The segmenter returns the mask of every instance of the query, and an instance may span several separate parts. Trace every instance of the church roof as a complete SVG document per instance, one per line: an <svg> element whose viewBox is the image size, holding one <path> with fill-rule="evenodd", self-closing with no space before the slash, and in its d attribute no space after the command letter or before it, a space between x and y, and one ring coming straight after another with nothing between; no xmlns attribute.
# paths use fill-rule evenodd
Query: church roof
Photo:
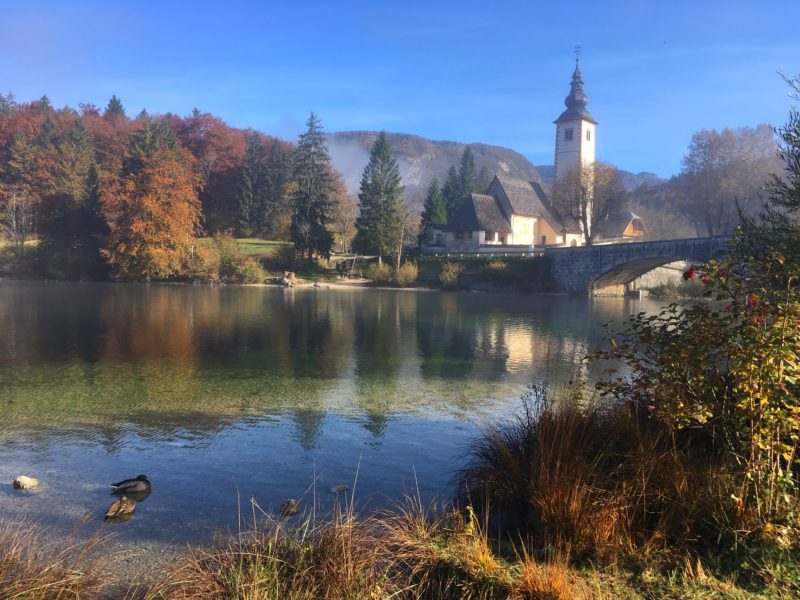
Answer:
<svg viewBox="0 0 800 600"><path fill-rule="evenodd" d="M511 225L502 212L494 196L473 193L460 207L446 225L448 231L495 231L501 234L508 234L513 233Z"/></svg>
<svg viewBox="0 0 800 600"><path fill-rule="evenodd" d="M576 64L572 77L570 93L565 99L564 103L567 108L558 118L554 123L559 123L564 121L583 120L596 124L597 122L586 109L588 102L588 98L584 92L582 75L577 59Z"/></svg>
<svg viewBox="0 0 800 600"><path fill-rule="evenodd" d="M511 177L504 174L496 174L496 179L508 199L513 214L531 217L543 218L551 222L557 222L549 207L546 193L538 182L532 182Z"/></svg>
<svg viewBox="0 0 800 600"><path fill-rule="evenodd" d="M641 226L646 230L643 220L639 216L632 212L628 211L621 211L610 215L605 219L596 224L594 230L597 235L605 239L613 239L623 237L628 225L637 220L641 222Z"/></svg>

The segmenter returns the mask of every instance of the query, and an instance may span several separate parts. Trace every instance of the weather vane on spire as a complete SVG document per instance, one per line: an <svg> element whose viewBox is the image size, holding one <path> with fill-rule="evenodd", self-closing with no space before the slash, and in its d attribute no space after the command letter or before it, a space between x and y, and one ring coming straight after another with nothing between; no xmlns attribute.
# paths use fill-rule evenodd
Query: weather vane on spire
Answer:
<svg viewBox="0 0 800 600"><path fill-rule="evenodd" d="M582 52L582 48L580 42L577 42L575 48L574 47L574 52L576 56L576 62L578 61L580 56Z"/></svg>

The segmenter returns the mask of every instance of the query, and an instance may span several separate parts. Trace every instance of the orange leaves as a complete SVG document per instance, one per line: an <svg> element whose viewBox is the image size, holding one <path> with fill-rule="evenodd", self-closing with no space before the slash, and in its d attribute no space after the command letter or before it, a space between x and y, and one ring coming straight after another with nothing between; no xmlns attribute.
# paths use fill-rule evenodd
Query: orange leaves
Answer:
<svg viewBox="0 0 800 600"><path fill-rule="evenodd" d="M200 205L197 194L198 178L191 166L191 155L185 150L174 151L161 147L149 156L141 170L124 176L118 181L106 187L103 196L104 210L110 230L104 255L119 277L125 279L166 278L178 274L191 246L200 223Z"/></svg>

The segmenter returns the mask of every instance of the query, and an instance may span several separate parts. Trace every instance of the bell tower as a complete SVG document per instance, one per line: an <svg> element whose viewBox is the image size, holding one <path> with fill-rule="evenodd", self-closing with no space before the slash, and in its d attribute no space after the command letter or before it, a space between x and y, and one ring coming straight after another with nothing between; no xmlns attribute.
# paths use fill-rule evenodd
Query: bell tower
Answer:
<svg viewBox="0 0 800 600"><path fill-rule="evenodd" d="M570 93L565 99L566 110L554 122L556 126L556 137L553 181L556 182L563 177L578 164L587 166L595 162L595 137L597 122L586 109L588 98L584 93L582 75L579 65L580 45L576 49L576 64L572 77Z"/></svg>

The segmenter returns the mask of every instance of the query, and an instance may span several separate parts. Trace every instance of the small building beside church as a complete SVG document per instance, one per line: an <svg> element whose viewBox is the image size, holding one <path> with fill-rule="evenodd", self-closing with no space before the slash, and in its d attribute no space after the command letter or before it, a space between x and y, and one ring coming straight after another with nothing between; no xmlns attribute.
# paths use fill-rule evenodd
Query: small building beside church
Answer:
<svg viewBox="0 0 800 600"><path fill-rule="evenodd" d="M523 252L546 246L577 246L585 243L581 224L573 219L560 217L553 208L547 191L539 182L517 179L504 174L495 174L485 194L472 193L446 223L432 227L428 238L422 247L423 252L433 253L444 252L466 253ZM577 60L569 93L565 100L566 109L554 122L556 126L554 173L553 180L555 184L578 165L589 166L595 162L596 127L598 123L587 110L588 99L583 90L582 74ZM605 220L599 227L603 230L596 232L595 243L606 241L628 241L640 238L646 231L642 219L633 213L622 213Z"/></svg>

